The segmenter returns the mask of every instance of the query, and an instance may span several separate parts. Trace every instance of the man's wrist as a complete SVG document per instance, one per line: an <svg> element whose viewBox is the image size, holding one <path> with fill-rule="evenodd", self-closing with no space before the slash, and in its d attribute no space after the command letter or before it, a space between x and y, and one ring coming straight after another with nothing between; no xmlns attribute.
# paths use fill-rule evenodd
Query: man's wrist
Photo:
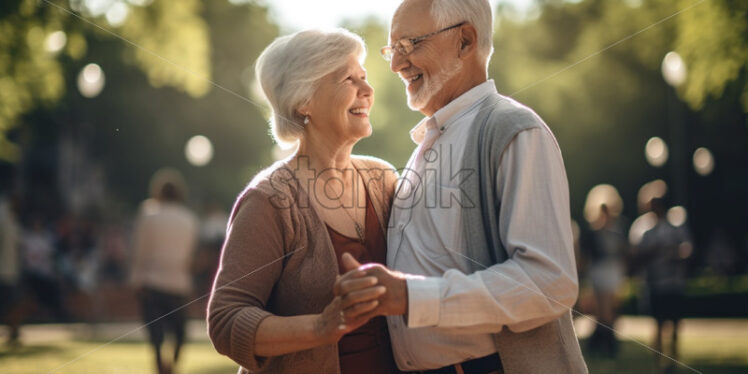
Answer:
<svg viewBox="0 0 748 374"><path fill-rule="evenodd" d="M399 293L398 298L399 303L398 308L395 315L400 315L407 316L408 312L408 292L407 281L404 276L398 279L398 285Z"/></svg>
<svg viewBox="0 0 748 374"><path fill-rule="evenodd" d="M412 276L407 278L407 303L408 307L405 315L408 327L424 327L435 326L439 323L440 314L441 286L442 278L438 277L434 277Z"/></svg>

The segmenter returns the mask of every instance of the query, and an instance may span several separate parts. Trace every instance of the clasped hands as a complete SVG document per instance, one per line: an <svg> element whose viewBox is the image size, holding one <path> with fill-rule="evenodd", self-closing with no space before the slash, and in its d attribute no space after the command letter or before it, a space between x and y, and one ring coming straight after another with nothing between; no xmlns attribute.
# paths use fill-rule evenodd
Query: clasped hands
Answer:
<svg viewBox="0 0 748 374"><path fill-rule="evenodd" d="M346 272L336 280L333 290L335 297L319 317L317 323L318 332L328 337L330 343L336 342L344 335L363 325L373 317L391 315L402 315L407 313L407 286L404 274L391 270L380 264L372 263L363 265L354 259L352 255L345 253L342 257L342 264Z"/></svg>

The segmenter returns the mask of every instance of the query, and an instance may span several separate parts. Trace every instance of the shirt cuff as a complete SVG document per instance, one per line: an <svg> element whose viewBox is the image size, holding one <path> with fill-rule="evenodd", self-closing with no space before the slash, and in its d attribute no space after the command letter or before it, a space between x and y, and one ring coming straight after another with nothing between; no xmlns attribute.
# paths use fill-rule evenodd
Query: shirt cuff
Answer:
<svg viewBox="0 0 748 374"><path fill-rule="evenodd" d="M411 328L434 326L438 325L440 314L440 298L441 278L435 277L413 277L407 279L408 303L408 313L406 322L408 327Z"/></svg>

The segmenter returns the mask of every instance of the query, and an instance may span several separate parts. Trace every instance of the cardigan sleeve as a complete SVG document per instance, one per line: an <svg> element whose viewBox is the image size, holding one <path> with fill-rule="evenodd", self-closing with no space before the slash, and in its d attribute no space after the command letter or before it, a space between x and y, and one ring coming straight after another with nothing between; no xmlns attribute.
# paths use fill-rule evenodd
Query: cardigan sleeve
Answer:
<svg viewBox="0 0 748 374"><path fill-rule="evenodd" d="M291 243L286 237L286 233L290 232L290 225L286 219L289 214L289 207L276 207L268 194L256 189L250 188L237 200L228 226L227 237L222 251L220 264L209 302L207 319L209 336L216 350L232 359L243 367L251 371L259 371L268 366L271 358L255 356L255 338L258 327L263 320L273 314L266 310L266 305L273 289L282 272L285 257L289 255L286 250Z"/></svg>

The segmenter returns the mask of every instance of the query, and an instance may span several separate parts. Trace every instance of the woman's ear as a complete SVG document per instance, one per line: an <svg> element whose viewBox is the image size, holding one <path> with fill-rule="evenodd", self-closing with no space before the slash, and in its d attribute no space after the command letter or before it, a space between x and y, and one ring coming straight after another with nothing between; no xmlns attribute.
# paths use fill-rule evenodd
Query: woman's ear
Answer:
<svg viewBox="0 0 748 374"><path fill-rule="evenodd" d="M308 116L309 114L309 103L307 102L299 107L296 111L299 115L304 116Z"/></svg>
<svg viewBox="0 0 748 374"><path fill-rule="evenodd" d="M310 101L312 100L310 100L298 107L296 111L299 115L303 117L307 117L311 115L310 110L311 106Z"/></svg>
<svg viewBox="0 0 748 374"><path fill-rule="evenodd" d="M459 57L465 57L474 53L477 49L477 31L474 26L470 24L467 24L459 28L460 34L460 44Z"/></svg>

